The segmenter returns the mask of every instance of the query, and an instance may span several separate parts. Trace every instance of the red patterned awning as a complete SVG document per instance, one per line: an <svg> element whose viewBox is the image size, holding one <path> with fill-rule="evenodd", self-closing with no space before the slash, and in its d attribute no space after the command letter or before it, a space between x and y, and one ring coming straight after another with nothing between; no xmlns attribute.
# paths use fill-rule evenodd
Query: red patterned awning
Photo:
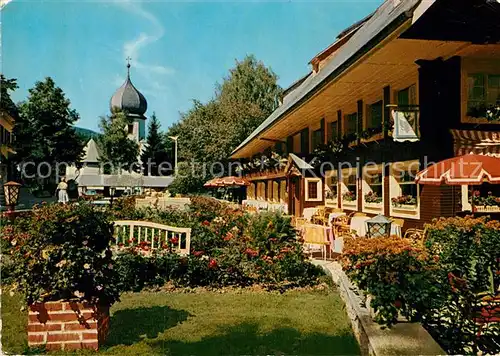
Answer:
<svg viewBox="0 0 500 356"><path fill-rule="evenodd" d="M454 149L456 157L468 154L474 154L500 157L500 132L469 130L451 130L454 140Z"/></svg>
<svg viewBox="0 0 500 356"><path fill-rule="evenodd" d="M415 181L420 184L441 185L441 184L454 185L479 185L485 182L496 184L500 184L500 158L493 157L482 155L469 154L467 155L451 158L434 164L428 167L417 174Z"/></svg>
<svg viewBox="0 0 500 356"><path fill-rule="evenodd" d="M204 184L204 187L211 188L221 187L240 186L249 186L250 184L246 179L239 177L231 176L227 176L229 177L215 178L209 181Z"/></svg>

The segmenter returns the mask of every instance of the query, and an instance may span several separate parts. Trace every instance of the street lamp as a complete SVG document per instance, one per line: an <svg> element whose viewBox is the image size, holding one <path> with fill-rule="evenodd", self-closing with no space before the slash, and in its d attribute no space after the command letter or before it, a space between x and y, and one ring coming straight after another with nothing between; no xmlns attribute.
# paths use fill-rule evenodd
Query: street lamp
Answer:
<svg viewBox="0 0 500 356"><path fill-rule="evenodd" d="M392 221L380 214L375 217L366 221L367 227L367 233L368 237L372 238L379 237L389 237L390 235Z"/></svg>
<svg viewBox="0 0 500 356"><path fill-rule="evenodd" d="M175 154L175 158L174 162L175 166L174 173L176 177L178 174L178 164L177 166L178 160L178 140L179 136L169 136L170 139L174 141L175 145L175 150L174 148Z"/></svg>
<svg viewBox="0 0 500 356"><path fill-rule="evenodd" d="M6 206L7 206L9 211L14 211L16 206L18 202L21 185L22 184L12 181L11 181L4 184L4 191Z"/></svg>
<svg viewBox="0 0 500 356"><path fill-rule="evenodd" d="M109 190L111 198L110 203L111 208L113 205L113 199L115 194L116 188L114 187L110 187Z"/></svg>

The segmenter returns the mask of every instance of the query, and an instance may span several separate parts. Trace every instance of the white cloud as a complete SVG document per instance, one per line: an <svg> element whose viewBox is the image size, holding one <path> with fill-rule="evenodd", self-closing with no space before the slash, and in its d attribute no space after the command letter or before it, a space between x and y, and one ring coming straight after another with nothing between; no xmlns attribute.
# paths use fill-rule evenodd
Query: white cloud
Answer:
<svg viewBox="0 0 500 356"><path fill-rule="evenodd" d="M154 14L144 9L141 2L129 0L115 1L116 5L140 18L147 20L153 29L146 32L142 32L135 38L124 43L123 48L123 52L124 58L128 57L132 57L132 65L145 80L150 87L144 89L149 92L161 92L167 89L164 83L166 76L174 74L175 70L171 67L158 64L146 63L141 60L141 51L148 46L153 44L163 38L165 31L161 23ZM159 96L161 93L157 93Z"/></svg>

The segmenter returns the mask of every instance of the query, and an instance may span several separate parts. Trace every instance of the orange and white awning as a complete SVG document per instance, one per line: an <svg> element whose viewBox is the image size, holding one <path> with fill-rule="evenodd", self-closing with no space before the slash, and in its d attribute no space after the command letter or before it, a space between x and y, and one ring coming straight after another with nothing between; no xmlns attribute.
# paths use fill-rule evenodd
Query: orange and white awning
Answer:
<svg viewBox="0 0 500 356"><path fill-rule="evenodd" d="M483 155L467 154L467 155L451 158L431 165L417 174L415 181L419 184L440 185L444 184L449 185L479 185L483 183L500 184L500 158L492 157Z"/></svg>
<svg viewBox="0 0 500 356"><path fill-rule="evenodd" d="M500 157L500 132L471 130L451 130L454 140L454 151L456 156L460 156L468 154L474 154Z"/></svg>
<svg viewBox="0 0 500 356"><path fill-rule="evenodd" d="M211 188L221 187L242 186L249 186L250 184L247 180L241 177L229 176L228 177L216 178L213 179L209 181L204 184L204 187Z"/></svg>

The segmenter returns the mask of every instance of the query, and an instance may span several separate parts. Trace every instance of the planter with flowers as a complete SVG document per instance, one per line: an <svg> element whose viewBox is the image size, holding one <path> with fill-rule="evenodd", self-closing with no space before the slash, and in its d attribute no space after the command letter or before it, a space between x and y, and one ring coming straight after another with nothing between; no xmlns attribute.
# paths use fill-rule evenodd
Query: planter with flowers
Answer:
<svg viewBox="0 0 500 356"><path fill-rule="evenodd" d="M383 207L382 206L383 198L379 196L376 192L370 191L364 195L365 208L379 209Z"/></svg>
<svg viewBox="0 0 500 356"><path fill-rule="evenodd" d="M394 209L403 210L416 210L417 208L417 198L411 195L400 195L402 196L393 197L391 200L392 205Z"/></svg>
<svg viewBox="0 0 500 356"><path fill-rule="evenodd" d="M113 237L113 226L107 213L100 211L90 204L81 202L73 205L45 205L34 209L30 217L16 221L2 231L3 238L10 243L9 254L16 267L12 273L15 282L10 293L20 292L25 298L29 309L28 322L28 346L33 347L44 347L48 350L97 349L106 337L109 327L109 307L120 298L117 286L117 275L113 267L112 253L109 247Z"/></svg>
<svg viewBox="0 0 500 356"><path fill-rule="evenodd" d="M474 191L472 199L468 199L470 203L471 201L474 205L474 210L478 212L500 212L500 197L495 196L490 190L486 197L481 196L480 191Z"/></svg>
<svg viewBox="0 0 500 356"><path fill-rule="evenodd" d="M355 193L355 192L350 191L346 191L346 192L342 194L342 203L343 207L348 208L353 208L355 209L357 205L357 197Z"/></svg>

